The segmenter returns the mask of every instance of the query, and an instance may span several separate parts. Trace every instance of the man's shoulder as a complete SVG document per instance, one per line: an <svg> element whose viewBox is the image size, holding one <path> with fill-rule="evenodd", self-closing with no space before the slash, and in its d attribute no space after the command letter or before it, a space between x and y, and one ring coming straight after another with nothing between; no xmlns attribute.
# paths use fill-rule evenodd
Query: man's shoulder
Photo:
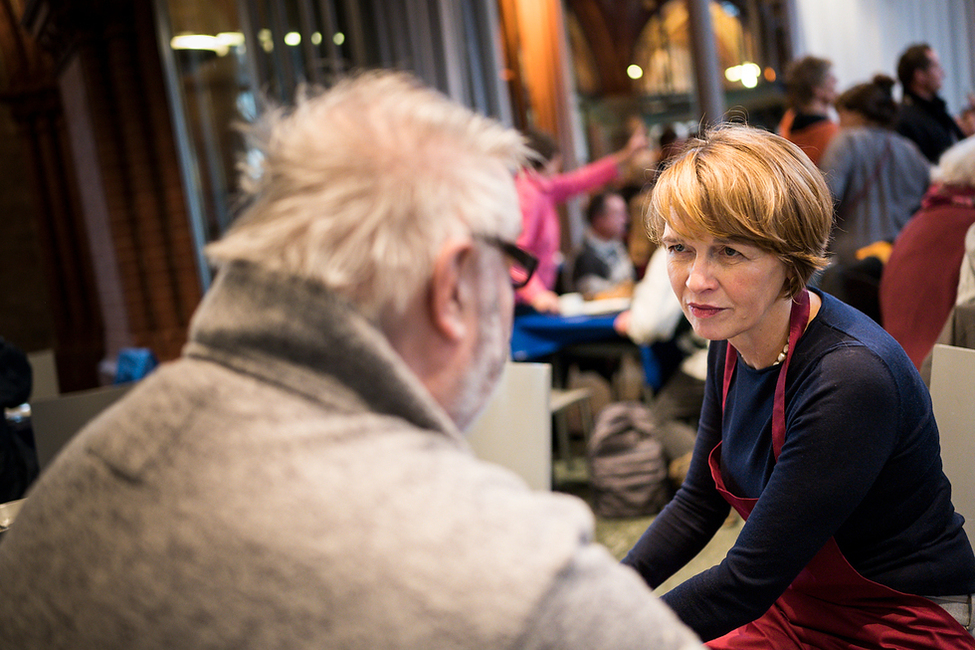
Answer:
<svg viewBox="0 0 975 650"><path fill-rule="evenodd" d="M606 262L595 247L593 247L587 239L572 260L572 271L573 279L577 280L582 277L588 275L596 275L602 277L606 277L609 273L609 268Z"/></svg>
<svg viewBox="0 0 975 650"><path fill-rule="evenodd" d="M385 414L347 411L331 413L316 420L279 418L274 430L260 417L208 432L193 425L191 438L222 436L222 442L182 440L159 429L159 448L145 456L130 431L118 436L132 448L113 461L122 471L109 470L96 446L79 445L39 487L5 545L0 567L7 596L28 595L49 613L85 611L116 632L128 622L141 627L155 625L151 608L143 609L138 594L151 593L174 605L177 618L166 623L175 639L188 639L192 631L179 626L201 616L231 630L265 612L300 612L316 621L316 639L371 629L376 641L398 621L431 634L445 622L493 647L501 634L521 635L539 601L556 588L560 575L593 539L593 518L584 502L569 496L531 491L514 473L476 459L465 447L441 432L426 430ZM100 575L117 586L94 597L83 576ZM104 421L94 436L106 436L113 422ZM56 561L43 555L46 548L58 549ZM24 612L26 625L42 623ZM69 488L84 483L81 493Z"/></svg>
<svg viewBox="0 0 975 650"><path fill-rule="evenodd" d="M907 97L900 103L895 120L895 130L903 135L910 137L910 134L934 130L944 130L933 106L920 103Z"/></svg>

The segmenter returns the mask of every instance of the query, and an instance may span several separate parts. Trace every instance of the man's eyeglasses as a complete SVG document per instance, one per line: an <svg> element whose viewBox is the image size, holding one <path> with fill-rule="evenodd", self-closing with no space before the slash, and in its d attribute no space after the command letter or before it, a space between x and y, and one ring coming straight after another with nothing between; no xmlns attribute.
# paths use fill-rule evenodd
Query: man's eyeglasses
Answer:
<svg viewBox="0 0 975 650"><path fill-rule="evenodd" d="M514 289L520 289L528 283L536 269L539 261L534 255L514 244L503 240L495 236L475 235L476 238L499 249L506 256L511 283Z"/></svg>

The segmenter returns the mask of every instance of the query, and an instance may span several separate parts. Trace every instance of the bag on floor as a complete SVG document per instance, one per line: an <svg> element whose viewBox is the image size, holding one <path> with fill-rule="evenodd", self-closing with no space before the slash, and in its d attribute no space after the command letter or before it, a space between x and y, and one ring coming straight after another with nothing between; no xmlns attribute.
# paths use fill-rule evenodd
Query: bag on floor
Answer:
<svg viewBox="0 0 975 650"><path fill-rule="evenodd" d="M647 406L639 402L616 402L602 409L596 419L586 450L594 512L600 517L613 518L656 515L671 498L671 490L668 478L668 462L661 443L653 436L654 420Z"/></svg>

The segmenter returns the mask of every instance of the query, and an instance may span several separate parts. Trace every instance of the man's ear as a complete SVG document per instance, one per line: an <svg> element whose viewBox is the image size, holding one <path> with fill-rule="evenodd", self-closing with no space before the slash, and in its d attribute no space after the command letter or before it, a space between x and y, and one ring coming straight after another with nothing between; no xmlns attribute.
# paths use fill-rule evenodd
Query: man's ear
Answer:
<svg viewBox="0 0 975 650"><path fill-rule="evenodd" d="M461 339L466 335L469 324L468 310L473 309L474 295L472 284L474 279L473 268L473 247L470 241L452 241L445 244L435 259L431 282L430 305L430 318L434 329L447 338L456 341Z"/></svg>

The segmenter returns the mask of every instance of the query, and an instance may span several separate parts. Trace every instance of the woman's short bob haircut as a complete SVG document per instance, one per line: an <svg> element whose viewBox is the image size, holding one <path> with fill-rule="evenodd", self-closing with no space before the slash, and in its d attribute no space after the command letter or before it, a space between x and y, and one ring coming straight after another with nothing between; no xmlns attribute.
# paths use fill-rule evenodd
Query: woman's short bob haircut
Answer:
<svg viewBox="0 0 975 650"><path fill-rule="evenodd" d="M745 243L774 254L787 266L787 279L783 296L795 297L804 288L814 273L827 265L826 250L832 225L833 205L830 193L821 173L802 150L783 138L763 130L739 124L725 124L713 128L697 139L690 139L685 150L660 175L653 190L647 216L647 226L652 239L658 243L666 224L680 236L691 238L709 234L715 238Z"/></svg>

